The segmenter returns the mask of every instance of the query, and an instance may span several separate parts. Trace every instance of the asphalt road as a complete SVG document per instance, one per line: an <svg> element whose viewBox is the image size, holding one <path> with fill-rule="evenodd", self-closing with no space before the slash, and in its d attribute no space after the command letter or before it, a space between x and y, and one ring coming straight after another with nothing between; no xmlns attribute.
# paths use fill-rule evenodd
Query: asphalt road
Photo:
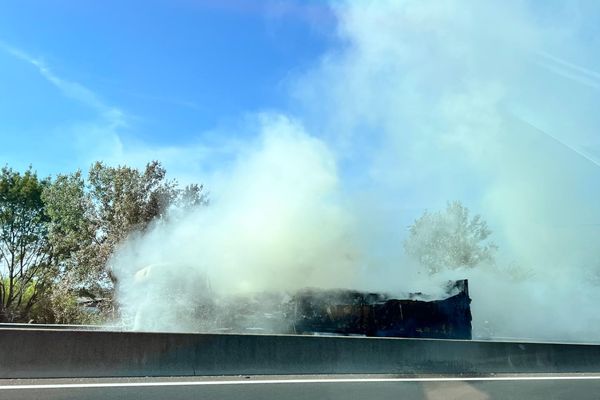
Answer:
<svg viewBox="0 0 600 400"><path fill-rule="evenodd" d="M286 376L212 377L89 379L33 380L0 380L0 399L120 399L249 399L283 399L287 400L306 399L395 399L451 400L456 399L468 400L501 399L600 399L600 375L582 374L546 374L542 375L512 375L480 377L417 376L383 376L379 375L339 376Z"/></svg>

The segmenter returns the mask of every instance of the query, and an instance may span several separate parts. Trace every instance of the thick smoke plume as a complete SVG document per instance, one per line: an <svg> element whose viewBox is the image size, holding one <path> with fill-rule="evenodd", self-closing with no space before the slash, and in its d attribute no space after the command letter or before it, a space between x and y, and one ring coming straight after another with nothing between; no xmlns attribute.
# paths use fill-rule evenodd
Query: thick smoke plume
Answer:
<svg viewBox="0 0 600 400"><path fill-rule="evenodd" d="M208 176L212 205L160 224L143 236L132 237L111 262L119 280L118 295L126 317L139 329L186 329L185 310L192 300L211 293L246 293L264 290L292 290L304 287L343 287L386 291L433 290L445 279L470 278L475 337L512 337L560 340L600 341L600 317L595 309L600 302L598 231L600 208L597 198L600 175L596 133L600 123L597 111L600 75L585 66L595 64L597 35L592 19L600 16L596 3L515 1L408 1L336 2L339 47L291 84L290 92L297 105L294 115L261 114L259 132L237 148L232 160ZM496 261L467 270L443 271L430 277L402 253L408 225L426 210L442 209L448 200L460 200L487 220L499 249Z"/></svg>

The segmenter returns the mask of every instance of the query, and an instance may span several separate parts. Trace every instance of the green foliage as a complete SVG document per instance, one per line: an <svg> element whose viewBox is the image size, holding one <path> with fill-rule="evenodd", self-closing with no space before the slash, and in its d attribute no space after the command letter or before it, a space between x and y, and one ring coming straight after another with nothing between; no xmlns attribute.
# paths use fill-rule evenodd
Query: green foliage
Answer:
<svg viewBox="0 0 600 400"><path fill-rule="evenodd" d="M60 265L68 275L70 286L79 290L84 290L97 297L112 297L115 281L108 263L116 248L132 233L145 231L152 223L167 218L172 208L187 208L202 205L206 203L201 186L194 184L179 190L177 182L166 179L166 170L155 160L141 170L125 166L110 167L100 162L94 163L90 169L87 181L83 179L80 171L70 175L59 176L44 192L44 198L51 221L49 237L54 249L60 256ZM57 304L68 304L63 301Z"/></svg>
<svg viewBox="0 0 600 400"><path fill-rule="evenodd" d="M426 268L431 275L445 268L453 269L460 268L471 268L481 263L493 261L496 247L493 243L487 242L491 232L484 220L478 214L471 218L468 209L459 202L448 203L446 211L433 213L425 212L410 228L409 236L404 243L405 251Z"/></svg>
<svg viewBox="0 0 600 400"><path fill-rule="evenodd" d="M73 253L90 244L94 235L94 231L88 214L91 206L85 194L85 184L80 171L70 175L58 175L52 184L45 187L42 196L49 219L49 238L56 256L62 261L66 261Z"/></svg>
<svg viewBox="0 0 600 400"><path fill-rule="evenodd" d="M103 322L103 317L100 313L87 311L78 301L78 292L72 289L72 285L64 279L54 284L51 288L40 301L36 302L31 311L30 316L31 320L37 323L58 324L91 324Z"/></svg>
<svg viewBox="0 0 600 400"><path fill-rule="evenodd" d="M45 212L42 196L43 189L49 184L48 180L40 180L31 168L22 174L4 166L0 175L0 321L15 321L24 319L36 300L44 291L56 275L51 247L48 238L48 216Z"/></svg>
<svg viewBox="0 0 600 400"><path fill-rule="evenodd" d="M202 191L202 186L192 185L180 190L176 181L166 180L166 171L159 162L155 161L147 164L143 171L124 166L110 167L98 162L94 164L90 170L86 198L89 212L87 217L93 227L93 235L90 245L79 252L80 262L93 271L101 271L111 284L116 280L111 274L107 264L116 247L134 232L143 232L155 221L167 218L170 209L176 207L187 208L205 204L205 197Z"/></svg>
<svg viewBox="0 0 600 400"><path fill-rule="evenodd" d="M111 167L99 162L95 163L90 169L87 182L80 171L65 175L58 175L54 180L46 179L40 180L30 167L23 175L7 167L2 169L0 177L0 321L31 321L53 323L83 323L96 321L100 316L83 311L77 300L78 293L84 292L91 297L106 297L107 310L111 312L111 298L115 281L107 264L115 249L132 233L144 231L157 221L168 218L171 210L200 206L207 203L202 186L192 185L179 189L177 182L166 179L166 170L155 160L141 170L125 166Z"/></svg>
<svg viewBox="0 0 600 400"><path fill-rule="evenodd" d="M132 232L145 230L151 222L165 215L169 207L177 197L178 193L175 182L165 180L166 172L158 162L149 163L143 171L124 166L114 167L109 167L97 161L92 167L89 174L89 189L88 198L91 205L89 218L94 227L94 241L84 256L86 264L96 269L103 269L116 246L126 238Z"/></svg>

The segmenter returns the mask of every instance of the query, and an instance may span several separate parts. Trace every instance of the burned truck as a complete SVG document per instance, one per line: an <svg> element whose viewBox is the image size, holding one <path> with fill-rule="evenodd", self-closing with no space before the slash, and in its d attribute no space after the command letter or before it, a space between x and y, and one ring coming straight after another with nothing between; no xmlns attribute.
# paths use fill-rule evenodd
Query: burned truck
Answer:
<svg viewBox="0 0 600 400"><path fill-rule="evenodd" d="M443 294L438 299L418 292L396 297L383 293L372 293L342 289L304 289L294 292L283 292L271 291L237 294L219 294L211 290L206 277L200 276L185 283L181 290L164 290L174 285L160 287L149 285L147 277L162 272L163 268L154 267L144 269L144 275L139 274L139 284L145 284L146 301L131 307L133 330L148 330L227 333L312 334L317 335L358 335L363 336L456 339L471 339L471 321L470 300L467 280L451 281L447 285ZM156 305L166 298L169 312L158 317ZM192 298L186 295L193 291L189 288L201 286L203 290Z"/></svg>
<svg viewBox="0 0 600 400"><path fill-rule="evenodd" d="M378 337L436 338L445 339L471 339L472 335L470 300L467 280L450 281L446 288L447 298L432 300L420 293L411 294L408 299L396 299L384 294L344 290L324 290L308 289L298 292L289 303L288 316L292 322L290 333L311 334L356 335Z"/></svg>

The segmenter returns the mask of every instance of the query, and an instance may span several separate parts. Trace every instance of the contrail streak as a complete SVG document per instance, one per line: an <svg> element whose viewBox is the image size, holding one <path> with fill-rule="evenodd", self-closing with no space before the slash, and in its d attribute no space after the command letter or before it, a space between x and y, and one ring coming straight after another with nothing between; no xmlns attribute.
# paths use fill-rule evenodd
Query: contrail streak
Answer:
<svg viewBox="0 0 600 400"><path fill-rule="evenodd" d="M565 141L542 129L538 127L532 123L516 115L511 113L511 115L519 121L523 123L538 132L550 138L564 147L578 155L598 167L600 167L600 162L597 158L585 151L575 146L570 144Z"/></svg>

